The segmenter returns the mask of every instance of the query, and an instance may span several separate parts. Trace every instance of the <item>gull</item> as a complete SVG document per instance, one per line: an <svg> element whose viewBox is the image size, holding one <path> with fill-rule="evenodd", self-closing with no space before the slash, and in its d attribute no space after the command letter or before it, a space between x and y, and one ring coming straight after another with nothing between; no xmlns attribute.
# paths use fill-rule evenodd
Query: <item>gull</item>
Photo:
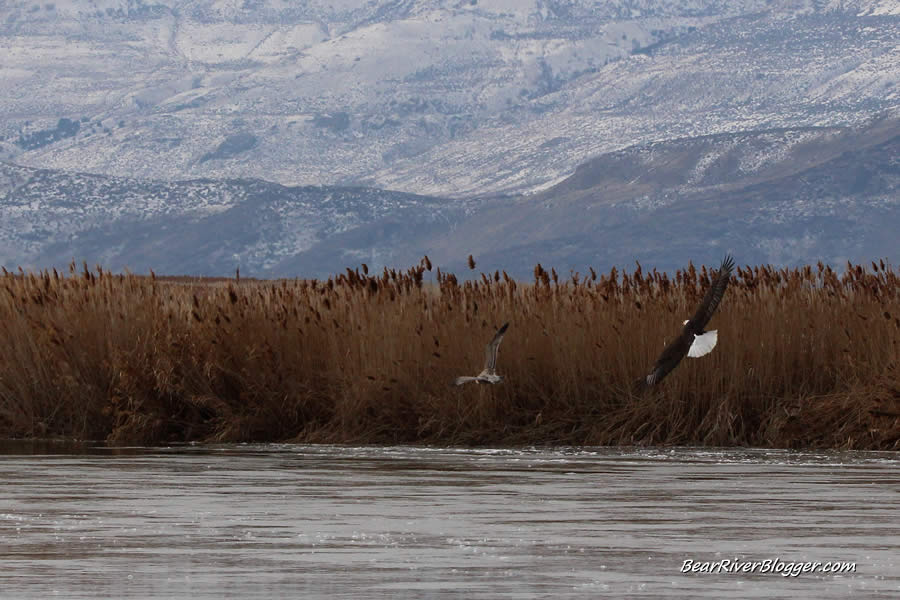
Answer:
<svg viewBox="0 0 900 600"><path fill-rule="evenodd" d="M462 376L458 377L453 381L453 385L459 386L473 381L479 384L495 384L503 382L503 377L496 374L496 365L499 346L508 327L508 322L502 325L496 333L492 340L485 348L485 363L483 371L478 376Z"/></svg>
<svg viewBox="0 0 900 600"><path fill-rule="evenodd" d="M723 260L715 278L706 293L700 305L692 318L683 322L682 333L665 348L654 365L652 370L643 382L648 387L657 384L680 363L685 356L694 358L703 356L711 352L717 342L717 330L708 331L704 330L723 297L734 266L734 259L728 254Z"/></svg>

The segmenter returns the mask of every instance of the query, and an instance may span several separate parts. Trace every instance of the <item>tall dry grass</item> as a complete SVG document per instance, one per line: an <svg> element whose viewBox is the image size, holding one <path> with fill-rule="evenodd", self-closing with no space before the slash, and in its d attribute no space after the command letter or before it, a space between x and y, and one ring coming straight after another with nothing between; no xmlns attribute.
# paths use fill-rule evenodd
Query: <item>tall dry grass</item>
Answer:
<svg viewBox="0 0 900 600"><path fill-rule="evenodd" d="M498 272L466 283L431 268L427 260L407 272L354 270L327 281L197 281L110 274L101 270L5 274L0 280L0 435L10 437L63 437L131 443L186 441L422 442L448 444L681 444L898 449L900 440L900 274L883 265L851 266L841 275L822 265L788 271L767 267L739 268L710 327L720 331L716 351L700 359L686 359L660 386L635 396L631 383L645 373L700 300L712 273L692 266L670 278L656 271L576 275L564 279L537 266L534 283L517 282ZM485 345L503 321L512 322L500 350L499 371L507 378L501 386L449 387L454 376L479 372Z"/></svg>

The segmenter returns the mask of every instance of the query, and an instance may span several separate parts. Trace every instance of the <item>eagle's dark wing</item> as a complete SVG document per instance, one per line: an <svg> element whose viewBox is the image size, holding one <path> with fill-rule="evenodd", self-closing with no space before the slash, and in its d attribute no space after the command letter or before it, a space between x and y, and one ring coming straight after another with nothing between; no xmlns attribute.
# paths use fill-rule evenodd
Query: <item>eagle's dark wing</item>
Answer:
<svg viewBox="0 0 900 600"><path fill-rule="evenodd" d="M708 289L700 305L695 313L688 323L687 327L698 333L703 331L710 320L723 297L734 267L734 259L728 254L723 260L714 280Z"/></svg>
<svg viewBox="0 0 900 600"><path fill-rule="evenodd" d="M495 371L499 346L508 327L509 323L507 322L502 325L499 329L490 343L485 347L485 363L484 368L488 373L493 374Z"/></svg>
<svg viewBox="0 0 900 600"><path fill-rule="evenodd" d="M670 372L674 369L687 354L694 339L694 335L686 326L682 331L678 338L669 343L658 358L651 371L645 379L646 386L652 386L658 383Z"/></svg>

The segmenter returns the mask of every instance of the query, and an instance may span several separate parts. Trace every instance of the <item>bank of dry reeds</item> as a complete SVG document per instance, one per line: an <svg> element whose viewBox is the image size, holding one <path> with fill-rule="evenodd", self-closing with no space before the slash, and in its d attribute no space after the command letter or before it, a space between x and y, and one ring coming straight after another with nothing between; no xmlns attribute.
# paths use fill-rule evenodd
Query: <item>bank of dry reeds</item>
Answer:
<svg viewBox="0 0 900 600"><path fill-rule="evenodd" d="M719 329L719 346L707 357L685 360L660 386L636 396L632 383L646 372L697 305L713 272L691 267L670 278L658 272L590 273L562 278L537 266L534 283L517 282L498 272L465 282L431 269L427 260L407 272L354 270L327 281L197 281L80 271L5 274L0 280L0 436L99 439L128 444L179 441L276 441L468 444L679 444L900 449L900 274L881 264L850 266L841 275L822 265L793 270L739 267L710 328ZM453 377L480 371L484 346L504 320L511 323L500 351L499 371L507 377L503 385L450 387Z"/></svg>

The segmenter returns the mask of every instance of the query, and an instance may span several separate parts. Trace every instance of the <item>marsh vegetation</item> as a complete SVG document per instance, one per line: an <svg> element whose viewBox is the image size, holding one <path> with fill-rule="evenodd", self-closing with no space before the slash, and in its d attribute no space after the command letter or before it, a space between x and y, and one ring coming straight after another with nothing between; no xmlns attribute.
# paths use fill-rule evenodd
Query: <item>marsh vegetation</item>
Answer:
<svg viewBox="0 0 900 600"><path fill-rule="evenodd" d="M883 264L848 265L841 274L822 264L795 269L739 266L710 327L719 331L719 345L706 357L686 360L660 385L640 395L632 388L698 304L714 272L691 266L671 276L653 271L572 274L565 279L537 265L533 282L524 283L494 272L466 282L432 268L427 260L406 271L369 272L365 266L327 280L198 280L110 274L100 269L5 274L0 280L0 436L100 439L129 444L195 440L477 444L676 444L899 449L900 440L900 273ZM453 377L481 367L485 342L505 322L510 321L497 366L503 385L452 388Z"/></svg>

